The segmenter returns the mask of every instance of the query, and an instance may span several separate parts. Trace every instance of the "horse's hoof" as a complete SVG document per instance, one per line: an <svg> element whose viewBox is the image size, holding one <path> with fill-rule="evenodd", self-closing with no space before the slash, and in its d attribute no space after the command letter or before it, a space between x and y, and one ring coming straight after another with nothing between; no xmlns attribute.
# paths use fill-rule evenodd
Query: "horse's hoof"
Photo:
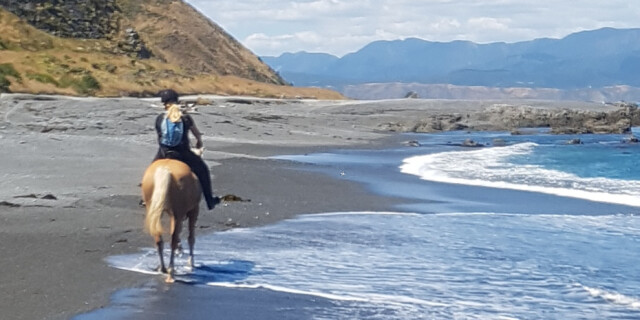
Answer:
<svg viewBox="0 0 640 320"><path fill-rule="evenodd" d="M175 281L176 280L172 277L170 276L166 278L165 281L167 283L174 283Z"/></svg>

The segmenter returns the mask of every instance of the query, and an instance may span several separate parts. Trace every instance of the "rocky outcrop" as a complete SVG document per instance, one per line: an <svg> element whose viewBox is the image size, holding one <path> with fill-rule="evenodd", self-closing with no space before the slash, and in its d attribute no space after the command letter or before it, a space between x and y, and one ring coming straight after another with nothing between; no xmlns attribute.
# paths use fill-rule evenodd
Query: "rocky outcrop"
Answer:
<svg viewBox="0 0 640 320"><path fill-rule="evenodd" d="M552 133L561 134L586 133L628 133L633 123L640 124L640 115L635 104L621 104L615 110L607 112L601 111L571 110L555 110L537 109L525 106L515 107L505 105L495 106L488 109L484 117L489 117L495 123L502 123L507 130L526 127L550 127Z"/></svg>
<svg viewBox="0 0 640 320"><path fill-rule="evenodd" d="M596 111L569 109L554 109L538 108L527 106L517 106L505 104L495 104L478 111L464 115L460 114L438 114L430 115L414 123L404 123L398 122L385 124L382 128L389 131L427 133L444 131L465 130L489 130L510 131L517 135L520 128L550 128L552 133L559 134L592 133L629 133L632 126L640 126L640 112L636 104L628 103L622 103L617 105L615 109L610 111Z"/></svg>
<svg viewBox="0 0 640 320"><path fill-rule="evenodd" d="M636 125L640 125L640 113L636 104L628 104L624 103L618 105L618 109L611 112L563 112L552 117L550 125L553 133L626 133L630 132L632 126Z"/></svg>
<svg viewBox="0 0 640 320"><path fill-rule="evenodd" d="M106 38L118 32L118 21L114 18L114 14L119 11L115 0L4 0L0 0L0 6L22 18L37 28L59 37L94 39Z"/></svg>
<svg viewBox="0 0 640 320"><path fill-rule="evenodd" d="M141 39L138 33L135 29L131 28L127 28L125 31L125 38L118 43L115 53L123 53L128 55L133 58L146 59L151 58L152 54L145 44Z"/></svg>
<svg viewBox="0 0 640 320"><path fill-rule="evenodd" d="M462 115L458 114L452 114L448 115L438 115L424 119L415 124L410 131L417 132L429 132L446 131L450 131L463 130L468 128L468 125L464 123Z"/></svg>

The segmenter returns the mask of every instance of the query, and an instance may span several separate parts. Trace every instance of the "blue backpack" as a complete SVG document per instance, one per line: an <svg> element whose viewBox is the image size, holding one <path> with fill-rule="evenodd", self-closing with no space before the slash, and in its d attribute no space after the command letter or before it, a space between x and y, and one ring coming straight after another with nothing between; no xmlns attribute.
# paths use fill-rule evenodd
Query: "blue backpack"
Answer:
<svg viewBox="0 0 640 320"><path fill-rule="evenodd" d="M184 126L182 121L172 122L165 116L164 120L162 121L161 130L161 139L160 143L165 146L174 147L178 145L182 141L182 137L184 133Z"/></svg>

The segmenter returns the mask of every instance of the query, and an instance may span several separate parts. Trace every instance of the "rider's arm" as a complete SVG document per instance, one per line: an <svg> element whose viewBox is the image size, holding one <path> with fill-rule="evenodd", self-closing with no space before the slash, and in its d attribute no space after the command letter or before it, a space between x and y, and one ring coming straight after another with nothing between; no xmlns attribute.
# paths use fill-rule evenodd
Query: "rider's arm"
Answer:
<svg viewBox="0 0 640 320"><path fill-rule="evenodd" d="M198 148L202 148L203 145L202 140L202 136L201 134L192 118L191 121L191 125L190 130L193 134L196 139L196 143L195 147Z"/></svg>
<svg viewBox="0 0 640 320"><path fill-rule="evenodd" d="M160 143L162 135L161 130L161 122L164 117L163 115L159 115L156 119L155 128L157 136L157 140L159 144Z"/></svg>

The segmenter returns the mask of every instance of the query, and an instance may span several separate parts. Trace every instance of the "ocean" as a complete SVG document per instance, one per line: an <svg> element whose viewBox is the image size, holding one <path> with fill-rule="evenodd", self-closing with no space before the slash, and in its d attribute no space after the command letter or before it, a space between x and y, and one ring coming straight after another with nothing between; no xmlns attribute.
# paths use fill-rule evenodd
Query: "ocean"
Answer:
<svg viewBox="0 0 640 320"><path fill-rule="evenodd" d="M179 280L212 288L257 288L328 300L329 306L321 305L310 310L310 319L640 319L640 148L640 144L625 143L626 135L552 135L540 130L528 130L532 134L512 135L507 132L456 132L437 134L406 134L412 145L380 150L339 150L327 153L277 156L276 159L314 164L313 169L336 178L359 182L373 193L403 199L394 211L333 212L306 215L258 228L232 230L198 237L196 248L197 268L193 271L178 269ZM157 265L157 257L152 247L138 254L110 257L107 262L115 268L148 273ZM483 147L463 147L459 144L468 138L478 143ZM571 139L579 139L580 144L568 144ZM77 319L97 319L89 315ZM184 257L177 261L184 266Z"/></svg>

